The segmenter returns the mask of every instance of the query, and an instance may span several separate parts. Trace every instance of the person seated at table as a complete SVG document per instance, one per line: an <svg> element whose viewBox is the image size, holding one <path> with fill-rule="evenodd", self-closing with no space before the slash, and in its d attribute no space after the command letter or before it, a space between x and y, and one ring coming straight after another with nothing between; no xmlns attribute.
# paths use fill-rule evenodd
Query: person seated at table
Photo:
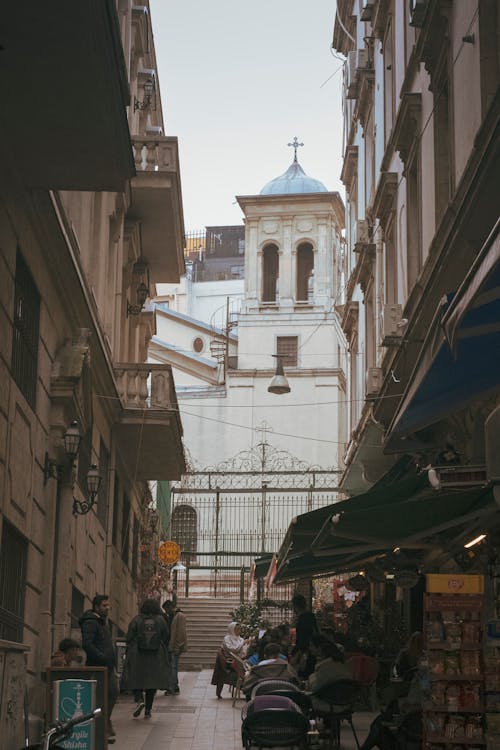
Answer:
<svg viewBox="0 0 500 750"><path fill-rule="evenodd" d="M376 747L382 750L395 750L405 746L405 738L410 732L415 735L421 732L422 705L426 694L426 684L418 670L412 670L413 676L409 684L409 689L406 696L394 699L374 720L370 727L369 734L361 746L360 750L371 750Z"/></svg>
<svg viewBox="0 0 500 750"><path fill-rule="evenodd" d="M211 684L216 686L216 697L221 700L221 693L224 684L235 684L238 677L243 678L245 671L243 660L245 657L248 644L248 640L243 639L240 634L241 628L239 623L234 621L229 623L228 630L222 641L221 647L217 655L211 682Z"/></svg>
<svg viewBox="0 0 500 750"><path fill-rule="evenodd" d="M283 622L277 628L280 633L280 643L282 652L288 656L290 650L291 644L290 627L287 622Z"/></svg>
<svg viewBox="0 0 500 750"><path fill-rule="evenodd" d="M281 657L279 644L271 642L267 644L264 650L264 659L254 666L247 672L243 681L242 689L248 700L254 686L260 681L270 679L278 679L298 684L299 680L296 671L286 660Z"/></svg>
<svg viewBox="0 0 500 750"><path fill-rule="evenodd" d="M311 696L313 708L319 711L329 711L329 705L314 695L333 683L342 680L352 680L352 674L350 669L344 662L344 656L336 644L320 636L312 642L312 648L316 651L317 655L316 665L314 670L304 684L305 691L312 694Z"/></svg>
<svg viewBox="0 0 500 750"><path fill-rule="evenodd" d="M415 631L410 637L407 643L397 656L393 669L393 677L403 680L408 683L408 687L418 666L422 653L422 648L423 644L421 631Z"/></svg>
<svg viewBox="0 0 500 750"><path fill-rule="evenodd" d="M76 640L69 638L64 638L59 644L58 650L51 655L50 666L53 667L65 667L79 665L82 663L82 652L80 644Z"/></svg>

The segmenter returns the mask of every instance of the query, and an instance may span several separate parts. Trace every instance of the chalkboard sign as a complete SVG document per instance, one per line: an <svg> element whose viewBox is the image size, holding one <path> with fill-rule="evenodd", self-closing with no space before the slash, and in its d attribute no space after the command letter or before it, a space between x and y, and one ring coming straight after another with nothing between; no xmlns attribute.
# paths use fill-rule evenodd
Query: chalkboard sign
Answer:
<svg viewBox="0 0 500 750"><path fill-rule="evenodd" d="M47 684L48 688L47 705L47 715L49 722L58 719L64 721L68 720L78 713L83 714L96 708L102 708L102 715L92 722L76 726L74 731L70 738L63 743L59 743L68 750L107 750L107 687L108 671L106 667L78 667L52 667L47 669Z"/></svg>

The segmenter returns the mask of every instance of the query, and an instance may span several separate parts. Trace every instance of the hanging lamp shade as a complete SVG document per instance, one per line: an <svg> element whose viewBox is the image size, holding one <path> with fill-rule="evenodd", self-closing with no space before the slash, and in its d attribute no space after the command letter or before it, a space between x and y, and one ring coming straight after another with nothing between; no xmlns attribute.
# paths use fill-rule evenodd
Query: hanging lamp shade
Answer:
<svg viewBox="0 0 500 750"><path fill-rule="evenodd" d="M285 377L283 368L282 357L278 356L277 361L276 371L267 390L271 393L278 395L282 395L291 391L287 378Z"/></svg>

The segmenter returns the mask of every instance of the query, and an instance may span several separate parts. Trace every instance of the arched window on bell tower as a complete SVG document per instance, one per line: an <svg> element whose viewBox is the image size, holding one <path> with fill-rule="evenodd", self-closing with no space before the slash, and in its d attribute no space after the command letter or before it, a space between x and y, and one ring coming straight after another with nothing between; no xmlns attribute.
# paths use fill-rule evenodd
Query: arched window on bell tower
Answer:
<svg viewBox="0 0 500 750"><path fill-rule="evenodd" d="M297 249L296 287L296 301L301 302L311 301L312 296L312 284L314 268L314 254L312 245L309 243L301 243Z"/></svg>
<svg viewBox="0 0 500 750"><path fill-rule="evenodd" d="M277 292L279 273L279 261L278 248L274 243L264 246L262 258L262 302L277 302Z"/></svg>

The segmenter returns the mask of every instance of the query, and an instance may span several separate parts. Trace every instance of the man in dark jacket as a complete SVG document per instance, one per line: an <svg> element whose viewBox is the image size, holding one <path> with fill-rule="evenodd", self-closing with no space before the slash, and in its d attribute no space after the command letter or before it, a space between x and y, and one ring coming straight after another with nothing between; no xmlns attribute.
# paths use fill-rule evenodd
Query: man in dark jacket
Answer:
<svg viewBox="0 0 500 750"><path fill-rule="evenodd" d="M315 664L315 658L310 649L311 641L319 635L319 629L316 620L315 615L308 609L305 597L300 594L295 594L292 600L292 605L296 618L296 642L292 662L296 667L301 677L307 679L314 670Z"/></svg>
<svg viewBox="0 0 500 750"><path fill-rule="evenodd" d="M108 670L108 743L115 743L115 735L110 717L118 695L116 672L116 658L111 633L107 621L110 606L108 595L102 594L94 597L91 610L84 612L79 621L82 634L82 647L87 656L86 666L105 666Z"/></svg>

